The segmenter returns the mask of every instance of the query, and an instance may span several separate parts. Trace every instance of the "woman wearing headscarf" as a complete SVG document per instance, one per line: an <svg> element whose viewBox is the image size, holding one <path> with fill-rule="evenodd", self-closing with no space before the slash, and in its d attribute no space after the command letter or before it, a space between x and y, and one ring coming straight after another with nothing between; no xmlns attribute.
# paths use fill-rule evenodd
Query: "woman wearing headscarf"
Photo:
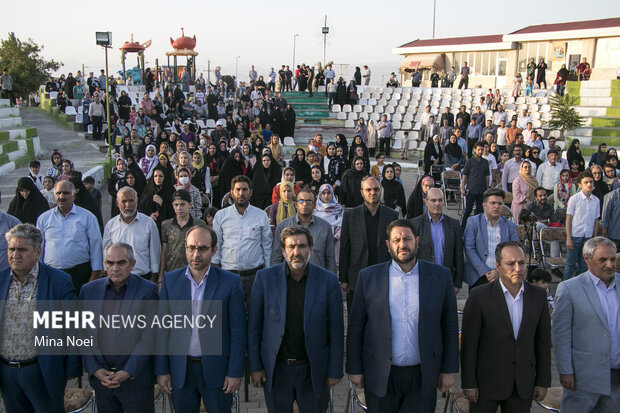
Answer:
<svg viewBox="0 0 620 413"><path fill-rule="evenodd" d="M134 151L133 145L131 143L131 137L126 135L123 139L122 144L119 150L119 153L121 157L125 159L130 156L133 155Z"/></svg>
<svg viewBox="0 0 620 413"><path fill-rule="evenodd" d="M349 151L348 146L348 142L344 134L338 133L340 134L336 134L336 143L335 141L336 146L342 148L343 154L343 158L346 162Z"/></svg>
<svg viewBox="0 0 620 413"><path fill-rule="evenodd" d="M93 214L96 218L98 222L100 231L103 235L104 224L101 212L97 203L90 194L84 184L81 177L76 176L69 179L69 181L75 186L74 204L87 210Z"/></svg>
<svg viewBox="0 0 620 413"><path fill-rule="evenodd" d="M347 103L347 88L346 83L342 77L341 76L337 82L336 93L336 103L340 105L343 105Z"/></svg>
<svg viewBox="0 0 620 413"><path fill-rule="evenodd" d="M252 149L255 156L256 156L257 162L261 159L263 153L263 149L265 148L263 141L261 137L257 137L253 145L253 149Z"/></svg>
<svg viewBox="0 0 620 413"><path fill-rule="evenodd" d="M310 182L308 182L306 186L313 190L313 191L318 198L319 189L323 184L328 183L324 175L323 171L320 166L316 165L311 168L311 178Z"/></svg>
<svg viewBox="0 0 620 413"><path fill-rule="evenodd" d="M148 145L145 152L145 156L139 160L138 165L145 176L147 180L150 179L155 168L158 164L158 158L156 154L156 149L154 145Z"/></svg>
<svg viewBox="0 0 620 413"><path fill-rule="evenodd" d="M341 204L339 204L333 188L330 184L323 184L319 189L319 194L317 198L316 204L313 215L326 220L331 225L334 237L334 244L336 264L337 266L339 263L339 244L344 210Z"/></svg>
<svg viewBox="0 0 620 413"><path fill-rule="evenodd" d="M301 187L305 184L309 183L312 179L311 174L311 169L309 165L306 160L306 155L304 149L299 148L295 151L295 155L288 165L293 168L295 172L296 181L295 184Z"/></svg>
<svg viewBox="0 0 620 413"><path fill-rule="evenodd" d="M150 145L154 145L153 141L152 143L152 138L150 134L148 134L143 138L142 142L138 145L137 150L137 154L139 158L141 158L145 157L147 147ZM157 152L156 150L155 148L155 152Z"/></svg>
<svg viewBox="0 0 620 413"><path fill-rule="evenodd" d="M282 129L283 136L289 136L294 138L295 131L296 117L296 111L292 108L290 104L287 104L287 109L283 112Z"/></svg>
<svg viewBox="0 0 620 413"><path fill-rule="evenodd" d="M231 180L238 175L244 175L245 162L244 161L241 152L237 150L234 150L224 163L218 176L219 198L217 201L216 205L221 205L221 201L226 193L230 192L231 186Z"/></svg>
<svg viewBox="0 0 620 413"><path fill-rule="evenodd" d="M593 154L589 162L589 166L592 166L593 164L597 164L602 167L604 165L606 157L606 149L607 147L606 143L602 143L598 145L598 149L596 153Z"/></svg>
<svg viewBox="0 0 620 413"><path fill-rule="evenodd" d="M252 148L251 144L247 143L246 143L242 146L242 150L243 156L246 162L247 165L248 163L249 168L253 169L257 161L257 158L252 149Z"/></svg>
<svg viewBox="0 0 620 413"><path fill-rule="evenodd" d="M540 160L540 153L541 149L536 146L534 146L529 149L529 154L527 157L534 166L533 165L533 170L537 170L537 169L543 162L541 158Z"/></svg>
<svg viewBox="0 0 620 413"><path fill-rule="evenodd" d="M395 179L395 169L392 164L388 164L383 168L382 175L383 178L381 184L383 188L382 194L384 206L385 205L397 211L400 218L406 213L406 201L404 189L402 184Z"/></svg>
<svg viewBox="0 0 620 413"><path fill-rule="evenodd" d="M200 150L195 150L192 155L192 161L191 165L192 172L191 183L199 190L201 194L207 193L211 194L210 176L205 175L207 170L209 169L205 167L204 156Z"/></svg>
<svg viewBox="0 0 620 413"><path fill-rule="evenodd" d="M192 200L192 204L190 208L190 215L195 219L201 219L202 215L201 208L202 210L202 200L199 189L191 184L191 173L189 168L185 167L179 167L176 171L176 184L174 185L174 189L177 190L181 189L187 191L190 195Z"/></svg>
<svg viewBox="0 0 620 413"><path fill-rule="evenodd" d="M424 213L426 209L424 202L427 193L430 189L434 187L435 182L433 178L428 175L424 175L418 182L416 186L411 194L408 199L407 204L407 219L412 219Z"/></svg>
<svg viewBox="0 0 620 413"><path fill-rule="evenodd" d="M374 156L378 139L378 132L376 128L375 122L371 119L368 124L367 131L367 135L366 133L367 139L368 148L372 157L373 156Z"/></svg>
<svg viewBox="0 0 620 413"><path fill-rule="evenodd" d="M563 209L567 208L568 199L577 192L577 184L573 183L570 177L570 169L563 169L560 174L560 181L554 187L553 197L554 199L554 209Z"/></svg>
<svg viewBox="0 0 620 413"><path fill-rule="evenodd" d="M590 170L593 176L594 180L594 186L592 194L596 196L599 200L604 199L605 195L609 192L609 187L604 179L604 174L603 167L597 164L590 166Z"/></svg>
<svg viewBox="0 0 620 413"><path fill-rule="evenodd" d="M295 194L293 184L289 181L280 183L280 199L269 206L267 212L269 219L272 235L275 231L276 226L283 220L296 214L295 203Z"/></svg>
<svg viewBox="0 0 620 413"><path fill-rule="evenodd" d="M72 176L71 172L75 171L74 170L74 166L73 162L67 159L63 159L61 165L61 174L57 176L56 181L59 182L57 181L69 180Z"/></svg>
<svg viewBox="0 0 620 413"><path fill-rule="evenodd" d="M10 202L7 213L17 218L23 223L27 223L35 225L38 218L41 214L49 209L49 205L47 201L40 192L30 177L23 177L18 180L18 182L14 197Z"/></svg>
<svg viewBox="0 0 620 413"><path fill-rule="evenodd" d="M257 162L254 168L252 181L253 183L253 188L251 202L252 205L260 209L264 209L271 204L272 193L274 189L280 181L282 173L279 165L273 159L269 153L264 153L261 158L261 163Z"/></svg>
<svg viewBox="0 0 620 413"><path fill-rule="evenodd" d="M134 171L129 169L126 173L124 179L119 182L118 186L119 190L124 187L128 186L132 188L137 192L138 196L138 200L140 200L142 196L144 190L144 186L140 180L139 174Z"/></svg>
<svg viewBox="0 0 620 413"><path fill-rule="evenodd" d="M295 171L292 167L288 166L282 169L282 170L280 183L278 183L273 189L271 198L271 202L274 203L278 201L280 196L280 184L286 182L291 182L293 185L295 195L301 190L301 187L295 184L296 180Z"/></svg>
<svg viewBox="0 0 620 413"><path fill-rule="evenodd" d="M463 168L464 164L464 159L462 150L458 143L455 135L451 135L448 142L445 147L444 154L444 163L446 167L454 170L459 171Z"/></svg>
<svg viewBox="0 0 620 413"><path fill-rule="evenodd" d="M580 143L579 139L573 139L567 151L567 160L570 166L576 160L579 166L579 171L585 171L585 162L580 149Z"/></svg>
<svg viewBox="0 0 620 413"><path fill-rule="evenodd" d="M443 157L443 152L439 144L439 137L440 136L436 135L428 139L426 146L424 150L424 172L427 176L430 172L432 164L441 164Z"/></svg>
<svg viewBox="0 0 620 413"><path fill-rule="evenodd" d="M363 157L357 156L352 160L352 168L346 170L343 175L342 180L342 184L340 192L340 202L346 207L350 208L363 204L363 199L361 193L361 183L362 179L367 173L364 169L364 161Z"/></svg>
<svg viewBox="0 0 620 413"><path fill-rule="evenodd" d="M274 134L272 135L270 143L268 147L271 151L272 156L275 161L282 167L286 166L285 165L284 160L284 156L283 152L281 148L279 136Z"/></svg>
<svg viewBox="0 0 620 413"><path fill-rule="evenodd" d="M343 157L337 155L337 148L335 143L331 142L327 145L327 155L321 158L320 165L321 169L326 180L332 187L332 189L340 187L342 176L346 168L346 162Z"/></svg>
<svg viewBox="0 0 620 413"><path fill-rule="evenodd" d="M126 174L127 170L127 164L126 160L122 158L118 158L116 161L116 166L112 170L109 178L108 179L108 192L111 197L111 213L110 217L113 217L119 214L120 212L116 202L117 194L118 190L120 189L119 184L124 178Z"/></svg>
<svg viewBox="0 0 620 413"><path fill-rule="evenodd" d="M164 169L161 165L157 165L154 169L151 178L149 178L142 197L139 201L138 211L150 217L155 220L159 228L161 228L161 224L164 220L174 217L174 212L172 205L172 197L174 192L173 181L166 178Z"/></svg>
<svg viewBox="0 0 620 413"><path fill-rule="evenodd" d="M537 179L532 174L532 165L527 159L521 162L519 174L513 182L512 190L513 198L511 208L513 215L513 220L518 226L519 220L519 215L523 207L529 202L535 199L535 190L539 185Z"/></svg>
<svg viewBox="0 0 620 413"><path fill-rule="evenodd" d="M366 158L370 157L369 156L369 152L368 147L364 144L360 135L356 135L354 138L349 150L349 154L348 159L352 161L356 156L358 156L356 151L357 147L361 147L363 150L363 156Z"/></svg>

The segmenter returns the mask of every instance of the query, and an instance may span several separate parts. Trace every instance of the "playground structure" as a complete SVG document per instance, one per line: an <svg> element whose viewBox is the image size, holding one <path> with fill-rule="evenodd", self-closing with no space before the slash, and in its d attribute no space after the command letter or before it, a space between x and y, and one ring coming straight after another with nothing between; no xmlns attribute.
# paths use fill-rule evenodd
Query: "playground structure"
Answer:
<svg viewBox="0 0 620 413"><path fill-rule="evenodd" d="M187 60L186 66L190 74L191 81L194 82L196 78L196 57L199 53L194 50L196 45L196 37L195 35L191 38L184 35L184 28L181 27L182 35L175 40L170 37L171 46L173 47L173 51L165 52L168 57L168 67L173 67L173 76L174 74L173 82L178 82L180 77L179 74L179 68L177 60L178 56L186 56ZM173 55L173 62L171 66L170 59Z"/></svg>
<svg viewBox="0 0 620 413"><path fill-rule="evenodd" d="M123 82L126 82L127 76L126 64L125 63L127 53L137 53L137 68L130 70L130 75L134 84L142 84L143 82L145 69L144 50L151 46L151 40L141 44L133 39L133 34L132 32L130 42L126 42L118 49L121 50L122 74ZM138 73L136 73L136 69L138 69Z"/></svg>

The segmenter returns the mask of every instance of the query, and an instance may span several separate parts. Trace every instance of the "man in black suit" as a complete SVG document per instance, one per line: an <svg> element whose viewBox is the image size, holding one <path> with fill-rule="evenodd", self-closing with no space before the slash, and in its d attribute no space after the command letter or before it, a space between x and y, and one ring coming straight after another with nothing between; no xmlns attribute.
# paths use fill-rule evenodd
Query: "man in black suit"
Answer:
<svg viewBox="0 0 620 413"><path fill-rule="evenodd" d="M455 380L455 375L458 371L458 325L455 296L449 271L445 267L417 259L418 239L413 223L403 219L390 223L386 231L388 238L386 242L392 257L391 261L369 267L360 272L348 326L346 370L352 383L365 389L365 398L369 413L386 413L413 412L430 413L435 411L437 391L448 392Z"/></svg>
<svg viewBox="0 0 620 413"><path fill-rule="evenodd" d="M452 218L443 214L444 197L442 191L437 188L430 188L424 201L428 212L412 219L411 221L420 239L418 258L444 266L451 271L454 288L457 295L462 286L464 271L464 263L462 233L459 222Z"/></svg>
<svg viewBox="0 0 620 413"><path fill-rule="evenodd" d="M389 223L397 219L398 215L395 211L388 207L380 205L381 193L381 185L375 177L367 176L362 179L361 186L361 193L364 200L363 204L357 207L349 209L344 212L341 230L340 245L339 274L341 287L347 294L347 307L350 311L353 300L355 288L359 272L368 266L387 261L391 258L386 245L386 229Z"/></svg>
<svg viewBox="0 0 620 413"><path fill-rule="evenodd" d="M444 112L441 116L440 120L440 124L443 125L444 123L443 124L444 119L448 119L448 126L453 127L454 127L454 114L450 112L450 110L449 106L446 106Z"/></svg>
<svg viewBox="0 0 620 413"><path fill-rule="evenodd" d="M499 273L499 279L471 290L463 313L461 350L462 386L465 396L470 400L470 413L495 413L500 405L502 411L529 413L532 400L543 400L551 383L550 348L550 319L545 290L524 281L527 269L524 251L518 243L510 241L499 244L496 249L496 267Z"/></svg>

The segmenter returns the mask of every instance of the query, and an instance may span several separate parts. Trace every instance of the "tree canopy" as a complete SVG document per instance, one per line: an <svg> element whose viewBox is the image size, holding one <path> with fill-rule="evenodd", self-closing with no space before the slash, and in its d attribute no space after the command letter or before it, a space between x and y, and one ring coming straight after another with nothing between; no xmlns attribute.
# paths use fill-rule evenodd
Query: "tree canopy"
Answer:
<svg viewBox="0 0 620 413"><path fill-rule="evenodd" d="M6 68L13 79L13 91L16 96L21 96L26 97L27 94L37 91L39 86L45 83L52 72L58 70L63 64L52 60L46 60L40 55L43 47L38 45L31 39L24 41L19 40L14 32L10 32L7 39L2 39L0 43L0 70Z"/></svg>

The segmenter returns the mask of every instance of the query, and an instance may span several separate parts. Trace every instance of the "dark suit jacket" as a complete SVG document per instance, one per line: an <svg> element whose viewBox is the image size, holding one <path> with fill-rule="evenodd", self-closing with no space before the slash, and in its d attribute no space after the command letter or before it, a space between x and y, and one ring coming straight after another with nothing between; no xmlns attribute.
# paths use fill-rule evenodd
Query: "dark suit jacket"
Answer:
<svg viewBox="0 0 620 413"><path fill-rule="evenodd" d="M451 271L454 287L462 288L464 270L464 263L462 234L460 225L458 221L446 215L443 215L442 225L444 234L443 265ZM419 236L418 257L419 259L435 263L435 254L428 212L423 214L411 220Z"/></svg>
<svg viewBox="0 0 620 413"><path fill-rule="evenodd" d="M379 220L377 241L375 245L369 246L367 240L365 214L366 209L365 204L344 211L341 230L340 245L339 276L340 282L349 284L349 290L354 291L360 270L366 267L368 262L368 247L377 249L377 262L384 262L391 259L386 244L387 235L386 230L390 222L398 219L397 213L390 208L382 205L378 208Z"/></svg>
<svg viewBox="0 0 620 413"><path fill-rule="evenodd" d="M522 320L517 338L515 339L510 316L499 279L472 290L464 308L461 344L462 389L478 388L481 397L496 400L506 400L513 391L515 384L520 398L532 399L534 386L550 387L551 379L550 352L551 348L550 331L550 319L545 290L526 282L524 284Z"/></svg>
<svg viewBox="0 0 620 413"><path fill-rule="evenodd" d="M149 346L148 342L154 341L154 335L150 334L151 329L128 328L122 332L122 341L127 345L132 344L136 350L136 354L118 357L117 369L126 371L132 376L135 386L152 387L154 378L153 367L153 356L144 355ZM131 274L127 281L127 288L125 293L124 300L131 307L122 307L123 311L132 315L149 313L149 311L140 306L139 301L156 301L158 297L157 285L135 274ZM102 305L109 279L105 277L88 283L81 287L79 300L93 300L93 305ZM89 354L82 357L83 363L90 377L98 370L102 368L109 368L102 354ZM146 307L154 303L145 303Z"/></svg>
<svg viewBox="0 0 620 413"><path fill-rule="evenodd" d="M389 300L389 261L366 268L360 272L352 309L349 315L346 371L350 374L364 374L365 387L373 393L383 398L387 391L388 378L392 362L392 351L391 342L392 336ZM458 323L455 294L449 272L445 267L419 260L419 306L418 331L422 378L422 393L433 391L437 386L439 373L457 373L459 368L458 359Z"/></svg>
<svg viewBox="0 0 620 413"><path fill-rule="evenodd" d="M202 355L202 364L205 383L207 388L211 389L222 388L226 376L234 378L242 378L244 369L247 337L245 303L239 276L211 265L206 282L203 300L221 301L221 322L221 355ZM185 275L186 267L165 274L160 292L160 312L164 314L171 314L169 301L191 300L191 286L190 281ZM155 357L155 375L171 374L173 388L178 389L183 387L186 377L187 355L159 355ZM176 347L181 342L183 347L189 349L190 338L183 329L172 329L168 336L158 337L158 351L164 347L161 343L162 339L167 341L168 345ZM204 345L204 341L201 337L201 345Z"/></svg>
<svg viewBox="0 0 620 413"><path fill-rule="evenodd" d="M78 377L82 374L81 361L79 355L60 356L54 355L38 355L37 359L44 381L47 390L52 399L62 398L63 396L68 377ZM76 300L76 293L71 278L68 274L39 262L38 286L37 301L50 300ZM11 276L11 269L8 267L0 271L0 299L6 300ZM2 324L2 320L4 313L4 306L0 306L0 327ZM49 306L44 309L50 310Z"/></svg>
<svg viewBox="0 0 620 413"><path fill-rule="evenodd" d="M343 376L344 327L341 294L337 276L333 273L309 263L305 294L303 323L305 346L309 361L312 382L316 397L320 397L324 390L326 377L339 378ZM265 370L267 378L266 387L269 392L272 387L275 364L285 330L287 301L286 263L281 263L275 266L257 272L252 291L249 308L248 347L249 368L251 372Z"/></svg>

